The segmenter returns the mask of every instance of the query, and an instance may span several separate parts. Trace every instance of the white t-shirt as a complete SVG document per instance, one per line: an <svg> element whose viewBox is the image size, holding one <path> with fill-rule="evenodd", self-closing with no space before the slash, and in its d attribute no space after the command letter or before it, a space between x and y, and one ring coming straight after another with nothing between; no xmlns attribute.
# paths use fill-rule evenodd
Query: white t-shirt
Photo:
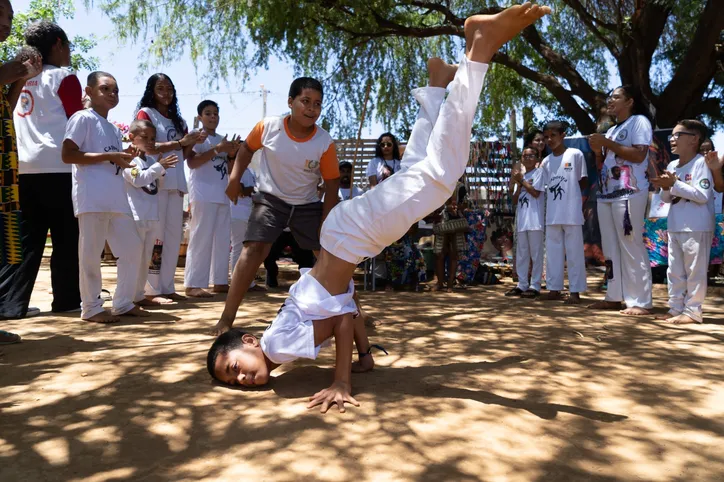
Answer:
<svg viewBox="0 0 724 482"><path fill-rule="evenodd" d="M291 205L299 205L319 202L317 187L320 177L326 180L339 178L339 166L335 145L330 135L324 130L317 126L306 139L294 139L288 129L288 117L269 117L258 123L252 130L246 140L247 146L253 151L262 150L257 177L259 191L270 194Z"/></svg>
<svg viewBox="0 0 724 482"><path fill-rule="evenodd" d="M123 177L126 182L125 186L128 201L135 221L159 221L157 193L158 195L160 179L165 173L165 169L160 164L156 163L151 164L137 156L132 162L135 168L128 168L123 170Z"/></svg>
<svg viewBox="0 0 724 482"><path fill-rule="evenodd" d="M160 143L163 142L180 141L184 136L187 130L187 124L182 119L183 128L183 132L178 132L172 120L160 114L156 109L145 107L140 109L139 114L143 111L156 128L156 142ZM172 155L177 155L179 160L178 164L169 168L161 183L161 189L166 190L177 190L187 194L188 190L183 166L184 162L183 148L178 149L160 154L165 157ZM137 115L137 118L145 118L144 116ZM153 159L157 159L156 155Z"/></svg>
<svg viewBox="0 0 724 482"><path fill-rule="evenodd" d="M617 157L613 151L609 150L606 155L600 181L601 191L597 198L598 202L613 202L647 195L649 183L647 176L648 162L648 154L642 163L633 163ZM623 146L629 147L637 145L651 146L653 133L651 124L647 118L641 115L634 115L622 123L613 127L607 132L606 137Z"/></svg>
<svg viewBox="0 0 724 482"><path fill-rule="evenodd" d="M401 160L385 160L375 156L368 164L366 173L368 178L373 176L377 176L377 182L379 183L385 180L395 173L399 171L401 167Z"/></svg>
<svg viewBox="0 0 724 482"><path fill-rule="evenodd" d="M539 169L541 172L534 186L537 190L547 189L546 202L546 225L583 225L584 221L582 211L582 195L579 184L580 180L587 177L587 171L585 159L581 151L574 148L567 148L562 155L558 156L551 154L544 159Z"/></svg>
<svg viewBox="0 0 724 482"><path fill-rule="evenodd" d="M99 163L84 165L72 164L72 197L75 215L94 212L132 214L127 198L121 168L107 161ZM122 152L121 133L117 127L91 109L76 112L68 121L64 139L68 139L74 142L82 152L93 153Z"/></svg>
<svg viewBox="0 0 724 482"><path fill-rule="evenodd" d="M246 196L244 197L239 197L236 204L230 201L231 211L231 218L247 221L250 217L253 205L253 200L251 196ZM242 186L247 188L256 186L256 176L251 168L247 168L243 174L241 180Z"/></svg>
<svg viewBox="0 0 724 482"><path fill-rule="evenodd" d="M309 268L300 269L301 276L297 282L290 288L289 295L277 316L265 331L260 342L261 348L265 355L274 363L280 364L293 361L298 358L304 358L315 359L323 345L315 346L313 321L349 313L356 313L357 309L353 298L354 290L354 282L350 281L347 292L333 297L309 272Z"/></svg>
<svg viewBox="0 0 724 482"><path fill-rule="evenodd" d="M344 201L349 200L353 193L353 197L357 197L363 194L363 192L360 188L355 185L352 185L352 188L345 188L339 187L339 200Z"/></svg>
<svg viewBox="0 0 724 482"><path fill-rule="evenodd" d="M220 153L202 165L194 169L189 168L189 177L188 181L189 195L189 200L191 203L198 202L225 204L229 201L225 193L228 180L228 155L222 151ZM223 136L216 134L214 135L209 135L205 141L201 144L197 144L193 147L193 151L198 155L211 150L223 140Z"/></svg>
<svg viewBox="0 0 724 482"><path fill-rule="evenodd" d="M82 92L78 79L70 70L50 65L44 65L41 73L26 82L15 107L13 117L17 141L19 167L19 174L64 173L72 173L72 166L62 162L61 151L69 111L71 115L82 108L81 96ZM64 96L69 105L72 110L67 111L63 103ZM68 96L77 96L71 103Z"/></svg>
<svg viewBox="0 0 724 482"><path fill-rule="evenodd" d="M544 229L545 221L544 217L545 197L543 192L536 198L529 194L526 188L522 187L518 200L516 220L517 226L517 232L530 231L541 231ZM535 187L537 178L540 176L540 169L535 169L525 173L523 179L531 184Z"/></svg>
<svg viewBox="0 0 724 482"><path fill-rule="evenodd" d="M682 167L678 166L679 160L672 161L667 167L667 171L675 173L678 179L669 191L662 191L662 199L666 202L671 202L668 218L668 232L693 232L697 231L708 232L714 232L714 210L713 177L702 155L698 155Z"/></svg>

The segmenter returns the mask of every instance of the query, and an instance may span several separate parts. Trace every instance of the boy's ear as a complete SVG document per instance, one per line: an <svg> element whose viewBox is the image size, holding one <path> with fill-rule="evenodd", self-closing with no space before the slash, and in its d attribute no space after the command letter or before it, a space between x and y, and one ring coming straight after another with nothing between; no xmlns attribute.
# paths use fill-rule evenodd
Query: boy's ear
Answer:
<svg viewBox="0 0 724 482"><path fill-rule="evenodd" d="M92 88L90 86L86 86L85 89L85 93L86 95L90 100L91 96Z"/></svg>
<svg viewBox="0 0 724 482"><path fill-rule="evenodd" d="M289 98L288 96L288 106L291 110L292 107L292 104L294 99L290 96Z"/></svg>
<svg viewBox="0 0 724 482"><path fill-rule="evenodd" d="M249 344L255 347L260 345L259 344L259 340L253 335L246 333L242 336L242 343L247 344Z"/></svg>

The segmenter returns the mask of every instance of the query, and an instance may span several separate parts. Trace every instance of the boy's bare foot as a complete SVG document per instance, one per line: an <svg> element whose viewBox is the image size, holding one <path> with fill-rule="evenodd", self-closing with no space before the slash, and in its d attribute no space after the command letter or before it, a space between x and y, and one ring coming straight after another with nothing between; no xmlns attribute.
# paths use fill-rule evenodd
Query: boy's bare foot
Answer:
<svg viewBox="0 0 724 482"><path fill-rule="evenodd" d="M185 291L186 296L194 298L212 298L214 295L201 288L187 288Z"/></svg>
<svg viewBox="0 0 724 482"><path fill-rule="evenodd" d="M521 5L512 6L494 15L474 15L465 20L464 29L467 46L469 50L467 54L468 59L475 62L489 63L496 52L506 43L527 27L551 12L551 7L535 5L528 2Z"/></svg>
<svg viewBox="0 0 724 482"><path fill-rule="evenodd" d="M564 299L563 296L560 291L549 291L547 294L539 298L540 300L547 301L560 301Z"/></svg>
<svg viewBox="0 0 724 482"><path fill-rule="evenodd" d="M213 293L228 293L229 289L229 285L228 284L226 285L214 285L212 289Z"/></svg>
<svg viewBox="0 0 724 482"><path fill-rule="evenodd" d="M668 318L666 322L677 325L692 324L696 324L701 323L684 314L680 314L680 315Z"/></svg>
<svg viewBox="0 0 724 482"><path fill-rule="evenodd" d="M436 283L431 289L431 291L435 292L439 292L444 290L445 288L445 286L441 283Z"/></svg>
<svg viewBox="0 0 724 482"><path fill-rule="evenodd" d="M642 316L649 315L651 314L649 310L639 307L629 307L631 308L627 308L620 311L621 314L632 316Z"/></svg>
<svg viewBox="0 0 724 482"><path fill-rule="evenodd" d="M175 292L173 293L161 295L173 301L184 301L188 298Z"/></svg>
<svg viewBox="0 0 724 482"><path fill-rule="evenodd" d="M81 318L85 321L96 323L107 324L119 322L120 318L106 311L102 312L88 318Z"/></svg>
<svg viewBox="0 0 724 482"><path fill-rule="evenodd" d="M457 64L452 65L445 62L442 59L434 57L427 60L429 79L429 86L436 87L446 88L454 78L458 68Z"/></svg>
<svg viewBox="0 0 724 482"><path fill-rule="evenodd" d="M601 310L621 310L622 302L600 300L602 301L597 301L587 306L588 309Z"/></svg>
<svg viewBox="0 0 724 482"><path fill-rule="evenodd" d="M126 312L121 314L121 316L125 316L146 317L150 317L151 315L152 314L144 310L140 307L138 306L134 306L133 308Z"/></svg>
<svg viewBox="0 0 724 482"><path fill-rule="evenodd" d="M657 315L653 318L656 320L667 320L675 317L680 315L680 313L669 311L669 312L662 314Z"/></svg>
<svg viewBox="0 0 724 482"><path fill-rule="evenodd" d="M230 330L233 324L233 320L227 320L222 316L215 326L212 330L210 330L209 334L216 337Z"/></svg>
<svg viewBox="0 0 724 482"><path fill-rule="evenodd" d="M577 305L581 304L581 301L579 293L570 293L566 301L565 302L566 305Z"/></svg>
<svg viewBox="0 0 724 482"><path fill-rule="evenodd" d="M146 301L150 302L150 305L142 305L145 306L152 306L169 305L173 305L178 304L170 299L164 296L146 296Z"/></svg>
<svg viewBox="0 0 724 482"><path fill-rule="evenodd" d="M358 361L352 363L351 371L354 373L362 373L367 372L373 370L374 366L374 360L371 354L367 354L360 356Z"/></svg>

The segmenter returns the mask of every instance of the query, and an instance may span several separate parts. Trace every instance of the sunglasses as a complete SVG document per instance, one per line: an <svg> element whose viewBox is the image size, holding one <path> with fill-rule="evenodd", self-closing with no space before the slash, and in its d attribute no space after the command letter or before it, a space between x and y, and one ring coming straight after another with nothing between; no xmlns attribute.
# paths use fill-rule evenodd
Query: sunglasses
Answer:
<svg viewBox="0 0 724 482"><path fill-rule="evenodd" d="M393 145L393 143L389 142L381 142L380 145L380 147L392 147Z"/></svg>

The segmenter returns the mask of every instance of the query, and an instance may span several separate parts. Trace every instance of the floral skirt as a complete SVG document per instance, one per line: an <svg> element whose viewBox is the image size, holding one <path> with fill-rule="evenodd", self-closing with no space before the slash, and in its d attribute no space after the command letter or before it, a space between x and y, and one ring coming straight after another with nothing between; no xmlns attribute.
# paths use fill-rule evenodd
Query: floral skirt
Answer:
<svg viewBox="0 0 724 482"><path fill-rule="evenodd" d="M405 235L402 239L386 248L384 253L389 281L396 286L408 284L416 280L420 282L426 281L426 267L423 256L417 247L412 241L409 235Z"/></svg>
<svg viewBox="0 0 724 482"><path fill-rule="evenodd" d="M649 254L651 267L664 266L668 265L668 249L667 218L653 218L645 220L644 233L644 241ZM724 214L717 214L715 217L715 228L710 255L710 264L722 264L722 260L724 253Z"/></svg>

